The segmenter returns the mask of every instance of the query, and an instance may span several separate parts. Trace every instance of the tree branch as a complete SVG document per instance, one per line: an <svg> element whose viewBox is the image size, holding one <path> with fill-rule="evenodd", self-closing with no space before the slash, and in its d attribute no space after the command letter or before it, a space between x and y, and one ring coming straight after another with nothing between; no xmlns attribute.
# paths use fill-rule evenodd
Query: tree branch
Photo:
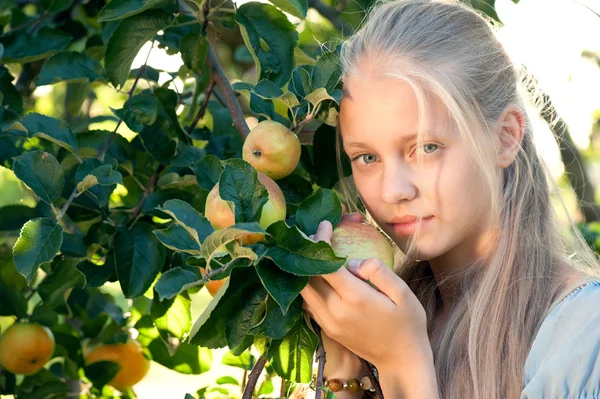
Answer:
<svg viewBox="0 0 600 399"><path fill-rule="evenodd" d="M383 393L381 387L377 378L374 373L372 365L364 359L359 357L360 360L367 372L369 379L370 380L373 387L374 388L378 398L383 399L384 399Z"/></svg>
<svg viewBox="0 0 600 399"><path fill-rule="evenodd" d="M248 136L250 130L247 124L242 110L235 93L228 79L220 65L210 45L209 44L207 60L212 72L211 74L212 78L216 83L223 97L231 115L233 123L243 140Z"/></svg>
<svg viewBox="0 0 600 399"><path fill-rule="evenodd" d="M343 34L350 35L353 31L353 26L342 19L340 11L323 3L319 0L308 0L309 7L313 8L318 11L321 15L330 21L334 26L337 29Z"/></svg>
<svg viewBox="0 0 600 399"><path fill-rule="evenodd" d="M164 171L165 165L160 165L151 177L142 196L140 200L133 209L131 219L135 221L143 206L143 203L153 190L158 180L158 176L163 169Z"/></svg>
<svg viewBox="0 0 600 399"><path fill-rule="evenodd" d="M248 379L248 383L242 395L242 399L252 399L255 388L259 377L266 364L267 358L263 355L258 359L251 372Z"/></svg>
<svg viewBox="0 0 600 399"><path fill-rule="evenodd" d="M318 369L315 386L315 399L321 399L323 391L322 384L323 386L323 381L324 369L326 361L326 355L323 344L321 331L320 327L315 320L311 319L311 324L314 330L318 337L318 345L316 354L316 358L318 363Z"/></svg>
<svg viewBox="0 0 600 399"><path fill-rule="evenodd" d="M211 94L216 83L216 81L212 80L208 88L205 93L205 97L203 102L199 110L191 124L188 129L188 134L191 135L193 131L200 119L202 119L205 113L209 100Z"/></svg>

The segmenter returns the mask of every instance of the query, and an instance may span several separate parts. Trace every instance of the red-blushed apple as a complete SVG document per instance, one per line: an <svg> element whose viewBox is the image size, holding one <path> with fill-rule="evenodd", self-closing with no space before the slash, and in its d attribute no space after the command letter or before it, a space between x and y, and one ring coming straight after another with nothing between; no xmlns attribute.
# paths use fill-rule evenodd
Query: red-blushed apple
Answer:
<svg viewBox="0 0 600 399"><path fill-rule="evenodd" d="M281 220L285 220L286 214L286 203L284 195L282 191L276 182L261 172L258 172L258 179L265 187L268 193L268 200L263 206L259 223L262 228L265 229L274 223ZM219 192L219 184L217 183L209 193L206 200L205 209L205 216L210 222L214 229L219 229L231 226L235 223L234 213L227 202L220 197ZM258 236L264 236L261 234L255 234Z"/></svg>
<svg viewBox="0 0 600 399"><path fill-rule="evenodd" d="M331 241L331 245L336 255L340 257L354 258L363 260L375 257L379 259L390 268L393 269L394 263L394 257L392 248L387 238L374 227L366 223L347 220L342 220L333 230Z"/></svg>
<svg viewBox="0 0 600 399"><path fill-rule="evenodd" d="M296 134L283 125L278 122L270 120L266 120L258 123L250 132L244 142L242 152L243 159L252 165L256 170L266 174L273 179L277 180L287 176L293 172L299 162L301 153L301 144Z"/></svg>

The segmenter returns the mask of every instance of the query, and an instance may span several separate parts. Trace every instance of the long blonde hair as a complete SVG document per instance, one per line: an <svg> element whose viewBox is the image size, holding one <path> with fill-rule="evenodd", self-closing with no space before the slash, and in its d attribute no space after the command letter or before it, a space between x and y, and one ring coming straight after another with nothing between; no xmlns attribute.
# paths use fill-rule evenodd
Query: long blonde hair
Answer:
<svg viewBox="0 0 600 399"><path fill-rule="evenodd" d="M522 389L524 364L538 329L549 311L576 286L600 277L598 259L586 244L572 220L564 227L559 222L551 201L553 194L566 211L560 194L536 149L523 94L532 81L524 69L516 67L498 40L494 23L471 8L456 1L428 0L394 0L376 2L366 15L366 21L356 33L343 41L340 56L343 82L351 77L358 78L369 68L369 74L401 80L412 86L419 104L421 128L425 127L427 102L435 98L444 105L456 131L468 145L478 171L489 185L490 208L499 219L499 234L492 254L485 259L479 259L450 275L435 279L427 261L416 260L411 255L418 238L418 231L405 253L397 252L395 271L408 284L425 307L441 398L464 399L518 398ZM509 167L498 171L491 152L497 139L496 122L509 104L518 105L525 115L525 133L517 156ZM461 294L440 333L432 336L432 323L440 297L440 287L445 284L458 284ZM368 213L358 197L351 177L343 176L342 138L338 128L337 157L341 191L350 210L359 210ZM567 284L567 277L574 274L581 276L576 284Z"/></svg>

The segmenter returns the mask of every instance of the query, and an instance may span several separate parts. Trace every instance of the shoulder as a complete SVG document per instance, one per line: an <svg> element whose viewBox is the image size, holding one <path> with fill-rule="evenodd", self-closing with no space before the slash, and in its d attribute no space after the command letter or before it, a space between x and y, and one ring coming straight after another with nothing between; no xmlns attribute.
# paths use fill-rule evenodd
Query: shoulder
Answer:
<svg viewBox="0 0 600 399"><path fill-rule="evenodd" d="M523 390L521 399L545 398L550 399L593 399L600 398L600 279L588 282L574 290L557 304L543 322L536 336L525 364Z"/></svg>

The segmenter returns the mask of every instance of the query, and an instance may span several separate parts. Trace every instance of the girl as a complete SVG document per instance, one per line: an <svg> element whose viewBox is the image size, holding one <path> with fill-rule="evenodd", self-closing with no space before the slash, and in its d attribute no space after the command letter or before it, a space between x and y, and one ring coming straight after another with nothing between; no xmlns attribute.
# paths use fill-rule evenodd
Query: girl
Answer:
<svg viewBox="0 0 600 399"><path fill-rule="evenodd" d="M341 56L344 96L340 104L339 129L340 152L351 161L352 177L341 182L353 184L359 204L353 204L351 190L344 188L351 210L359 209L398 245L395 274L376 258L350 261L348 269L313 278L302 292L305 310L321 325L327 358L324 374L332 386L365 376L359 356L376 366L385 398L476 398L600 398L600 274L597 260L579 234L559 225L552 206L549 175L536 149L521 93L525 75L515 67L495 37L492 25L471 8L449 0L397 0L375 4L361 30L342 44ZM330 241L332 225L323 221L314 239ZM335 392L338 398L361 398L364 392L346 388ZM380 289L376 291L363 280L368 280ZM360 213L344 216L360 220Z"/></svg>

